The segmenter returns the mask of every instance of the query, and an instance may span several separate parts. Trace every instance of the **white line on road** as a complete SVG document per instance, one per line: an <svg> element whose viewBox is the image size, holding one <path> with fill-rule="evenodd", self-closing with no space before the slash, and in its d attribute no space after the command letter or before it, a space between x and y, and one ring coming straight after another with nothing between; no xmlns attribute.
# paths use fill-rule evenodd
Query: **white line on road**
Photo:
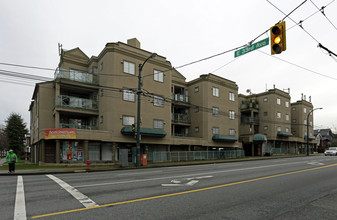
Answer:
<svg viewBox="0 0 337 220"><path fill-rule="evenodd" d="M15 201L14 216L14 220L26 220L26 213L25 200L24 189L23 180L22 176L18 176L17 181L16 197Z"/></svg>
<svg viewBox="0 0 337 220"><path fill-rule="evenodd" d="M261 166L254 167L242 168L227 170L214 171L208 172L197 173L185 174L187 175L171 176L161 177L145 179L131 180L127 181L113 182L101 183L85 185L75 186L76 188L87 187L91 187L109 185L124 184L129 183L133 183L150 181L168 179L174 179L183 177L187 177L199 175L207 175L221 173L233 172L249 170L260 169L274 167L283 166L287 166L297 164L302 164L308 162L306 161L302 161L300 162L296 162L280 164L276 164Z"/></svg>
<svg viewBox="0 0 337 220"><path fill-rule="evenodd" d="M67 183L60 179L52 175L45 175L57 183L63 188L67 191L75 198L80 202L87 208L89 207L98 206L95 202L85 195L78 191L78 190L71 186Z"/></svg>

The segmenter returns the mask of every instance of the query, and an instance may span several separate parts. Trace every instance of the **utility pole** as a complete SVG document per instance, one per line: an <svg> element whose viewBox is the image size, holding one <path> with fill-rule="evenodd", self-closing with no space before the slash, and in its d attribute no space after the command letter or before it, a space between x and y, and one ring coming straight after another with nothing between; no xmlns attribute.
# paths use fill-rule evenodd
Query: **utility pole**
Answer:
<svg viewBox="0 0 337 220"><path fill-rule="evenodd" d="M140 167L140 137L141 117L141 98L142 90L141 73L143 68L146 62L151 58L153 58L157 56L157 54L156 53L152 53L144 62L143 64L139 64L139 70L138 81L137 100L137 118L136 137L136 147L137 151L136 160L136 166L139 167Z"/></svg>

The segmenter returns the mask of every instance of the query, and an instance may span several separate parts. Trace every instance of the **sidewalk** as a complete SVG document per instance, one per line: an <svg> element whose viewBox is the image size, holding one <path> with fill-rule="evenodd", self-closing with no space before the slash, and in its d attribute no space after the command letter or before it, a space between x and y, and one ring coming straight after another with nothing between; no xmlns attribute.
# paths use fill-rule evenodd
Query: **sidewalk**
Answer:
<svg viewBox="0 0 337 220"><path fill-rule="evenodd" d="M122 167L118 164L97 166L92 166L90 170L86 170L86 166L80 167L58 168L57 166L54 168L44 168L41 165L41 169L20 169L20 164L17 164L15 173L8 174L8 170L0 170L0 176L5 175L31 175L48 174L71 173L99 172L106 171L121 170L132 169L143 169L157 167L183 166L192 165L214 164L217 163L226 163L248 161L261 160L278 159L282 158L301 157L307 157L304 155L286 155L282 156L260 157L249 157L234 159L217 160L199 161L170 162L154 163L150 163L146 166L143 166L139 168L136 168L134 164L131 164L127 167ZM0 166L2 166L1 162L4 159L0 159ZM317 155L310 155L313 156L319 156ZM7 167L7 164L3 165Z"/></svg>

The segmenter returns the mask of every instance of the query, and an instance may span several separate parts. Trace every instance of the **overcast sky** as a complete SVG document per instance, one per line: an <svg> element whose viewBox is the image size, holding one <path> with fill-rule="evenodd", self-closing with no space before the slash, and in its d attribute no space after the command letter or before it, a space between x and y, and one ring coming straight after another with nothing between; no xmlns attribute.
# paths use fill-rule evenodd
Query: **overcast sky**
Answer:
<svg viewBox="0 0 337 220"><path fill-rule="evenodd" d="M239 0L235 1L223 0L172 0L168 1L154 0L127 0L113 1L97 0L93 1L79 0L32 0L28 1L4 0L0 2L0 63L6 63L55 69L59 62L58 43L62 44L64 49L79 48L90 57L97 56L108 42L124 42L135 37L141 42L141 48L165 57L176 67L239 47L248 43L285 17L280 10L287 14L301 4L304 0L285 0L281 1L271 0ZM246 90L250 89L252 93L260 93L273 88L273 84L281 90L290 88L291 102L300 101L302 92L308 99L310 95L314 108L322 106L323 110L314 111L314 129L330 128L337 129L337 58L317 47L318 42L337 54L337 0L308 0L285 19L287 27L287 50L278 55L270 56L270 46L264 47L235 59L233 51L199 63L178 69L189 81L197 78L202 74L212 73L236 82L239 87L239 93L246 94ZM5 70L54 78L54 71L14 67L0 64L0 124L4 124L11 112L19 113L29 126L29 107L36 81L3 75ZM320 12L316 13L321 6L326 6L324 10L326 17ZM269 31L255 41L263 40L269 36ZM302 29L295 24L302 20Z"/></svg>

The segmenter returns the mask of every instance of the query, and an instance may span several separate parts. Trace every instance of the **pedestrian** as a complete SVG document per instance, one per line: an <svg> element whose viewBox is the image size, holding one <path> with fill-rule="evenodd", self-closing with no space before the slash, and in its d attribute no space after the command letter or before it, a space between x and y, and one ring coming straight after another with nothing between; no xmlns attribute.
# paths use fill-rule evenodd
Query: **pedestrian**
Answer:
<svg viewBox="0 0 337 220"><path fill-rule="evenodd" d="M9 171L8 173L16 172L15 171L15 163L18 162L17 155L12 151L14 150L10 149L9 152L6 157L7 162L9 167Z"/></svg>

